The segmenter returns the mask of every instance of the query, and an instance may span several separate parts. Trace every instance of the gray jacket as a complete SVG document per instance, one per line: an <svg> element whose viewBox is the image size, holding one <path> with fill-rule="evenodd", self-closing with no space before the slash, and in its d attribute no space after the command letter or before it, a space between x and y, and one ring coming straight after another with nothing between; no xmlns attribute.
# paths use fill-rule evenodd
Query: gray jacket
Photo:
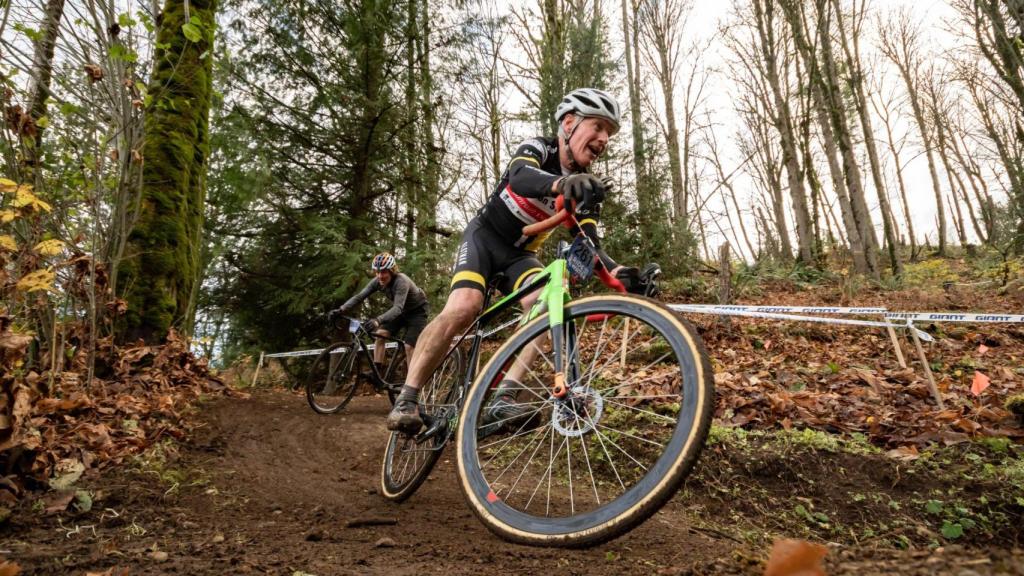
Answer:
<svg viewBox="0 0 1024 576"><path fill-rule="evenodd" d="M396 273L386 287L382 287L376 276L358 293L345 302L343 309L352 310L375 292L383 290L388 299L392 302L392 307L377 318L380 323L385 323L395 319L404 313L426 308L428 302L425 293L409 277L402 273Z"/></svg>

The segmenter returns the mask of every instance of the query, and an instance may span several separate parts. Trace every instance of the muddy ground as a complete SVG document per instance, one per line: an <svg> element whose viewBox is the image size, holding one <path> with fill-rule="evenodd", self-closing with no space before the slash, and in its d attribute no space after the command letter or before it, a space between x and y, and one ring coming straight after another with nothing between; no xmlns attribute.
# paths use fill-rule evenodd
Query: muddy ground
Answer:
<svg viewBox="0 0 1024 576"><path fill-rule="evenodd" d="M816 445L815 437L780 440L731 432L713 440L687 486L665 509L627 536L590 550L549 550L511 545L494 538L470 513L459 490L451 458L446 456L419 493L401 506L387 502L377 493L387 400L376 396L358 396L344 414L326 417L313 414L300 395L282 390L262 390L245 399L223 398L202 403L196 416L202 424L183 445L168 441L131 465L81 480L93 499L90 511L46 513L50 500L26 500L0 529L0 555L20 565L23 574L283 574L291 576L345 574L692 574L759 574L775 537L807 538L827 544L829 574L1024 574L1024 552L1020 547L1024 499L1016 501L1007 482L947 473L959 460L904 461L867 449ZM941 531L953 521L965 524L964 535L949 539ZM375 519L388 524L359 526Z"/></svg>

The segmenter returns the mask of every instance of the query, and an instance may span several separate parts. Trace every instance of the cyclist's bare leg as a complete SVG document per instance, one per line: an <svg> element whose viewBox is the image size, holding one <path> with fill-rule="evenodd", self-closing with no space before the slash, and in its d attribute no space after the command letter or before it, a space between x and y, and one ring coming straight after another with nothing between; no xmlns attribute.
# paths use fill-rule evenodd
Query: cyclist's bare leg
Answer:
<svg viewBox="0 0 1024 576"><path fill-rule="evenodd" d="M415 350L415 347L409 344L405 344L405 349L406 353L405 360L407 372L411 362Z"/></svg>
<svg viewBox="0 0 1024 576"><path fill-rule="evenodd" d="M376 336L373 357L373 362L379 366L384 365L387 340L384 339L391 336L390 331L383 329L377 329L374 334Z"/></svg>
<svg viewBox="0 0 1024 576"><path fill-rule="evenodd" d="M540 351L539 346L545 345L548 340L547 334L542 339L538 338L531 347L524 349L519 355L516 360L506 373L504 379L513 381L520 384L525 382L527 369L532 363ZM522 308L525 314L530 310L539 297L540 291L536 291L524 297L521 301ZM527 284L535 277L532 275L521 283Z"/></svg>
<svg viewBox="0 0 1024 576"><path fill-rule="evenodd" d="M406 385L418 389L432 374L449 348L453 338L462 333L475 319L483 305L484 293L474 288L456 288L450 294L444 309L424 329L419 338L415 356L410 353L410 362Z"/></svg>

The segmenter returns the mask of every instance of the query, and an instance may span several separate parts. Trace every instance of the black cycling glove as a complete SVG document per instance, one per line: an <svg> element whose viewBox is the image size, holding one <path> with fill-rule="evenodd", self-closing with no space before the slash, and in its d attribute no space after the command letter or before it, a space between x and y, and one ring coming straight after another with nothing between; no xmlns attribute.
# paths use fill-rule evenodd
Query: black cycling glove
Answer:
<svg viewBox="0 0 1024 576"><path fill-rule="evenodd" d="M628 292L635 294L644 294L646 289L646 284L641 281L639 269L635 267L623 267L616 272L616 278L621 282Z"/></svg>
<svg viewBox="0 0 1024 576"><path fill-rule="evenodd" d="M605 199L605 185L602 180L591 174L582 173L568 176L563 178L559 181L557 189L563 196L566 207L572 206L571 201L576 201L576 206L574 212L579 215L588 215Z"/></svg>

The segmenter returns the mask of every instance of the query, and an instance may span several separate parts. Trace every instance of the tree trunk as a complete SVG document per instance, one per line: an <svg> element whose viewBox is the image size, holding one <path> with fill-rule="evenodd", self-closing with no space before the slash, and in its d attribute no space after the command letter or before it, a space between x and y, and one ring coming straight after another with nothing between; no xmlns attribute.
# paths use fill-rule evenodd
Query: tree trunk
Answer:
<svg viewBox="0 0 1024 576"><path fill-rule="evenodd" d="M564 64L565 54L565 40L564 36L565 24L563 20L562 3L558 0L540 0L541 16L543 23L540 41L540 63L538 73L540 79L538 117L538 122L543 132L553 134L557 133L557 126L552 113L565 94Z"/></svg>
<svg viewBox="0 0 1024 576"><path fill-rule="evenodd" d="M711 162L715 168L719 182L721 187L726 189L729 193L727 196L723 191L723 199L727 199L731 202L737 214L739 221L739 228L745 244L749 251L752 257L757 253L749 237L737 199L737 195L729 177L725 174L721 159L718 152L718 146L717 139L712 132L708 137L707 144ZM728 206L726 205L726 214L732 227L731 217L729 214ZM737 247L742 246L737 240Z"/></svg>
<svg viewBox="0 0 1024 576"><path fill-rule="evenodd" d="M779 56L774 31L774 0L754 0L753 4L762 54L768 83L771 89L775 107L774 123L779 134L782 151L782 162L786 168L790 194L797 229L799 261L807 265L814 265L812 223L807 203L807 195L804 187L803 174L797 149L795 131L788 102L783 93L777 62Z"/></svg>
<svg viewBox="0 0 1024 576"><path fill-rule="evenodd" d="M852 254L855 270L860 273L866 274L870 272L865 253L865 248L855 219L846 181L840 167L831 127L827 118L827 113L818 105L817 108L819 125L833 185L839 203L847 241Z"/></svg>
<svg viewBox="0 0 1024 576"><path fill-rule="evenodd" d="M25 181L31 182L37 190L42 189L42 173L40 167L43 134L44 128L39 126L38 121L47 115L47 100L50 95L50 86L52 75L55 46L64 10L65 0L48 0L40 23L39 36L34 45L32 69L33 80L29 97L28 111L36 127L36 133L26 148L24 163L26 170Z"/></svg>
<svg viewBox="0 0 1024 576"><path fill-rule="evenodd" d="M933 191L936 201L938 233L938 253L943 256L946 252L946 218L940 183L938 178L931 137L924 114L917 78L919 66L915 31L910 23L909 15L903 14L896 24L894 31L887 32L887 28L882 29L880 46L884 55L896 65L904 82L914 118L920 132L928 164ZM897 38L891 37L895 33Z"/></svg>
<svg viewBox="0 0 1024 576"><path fill-rule="evenodd" d="M950 138L950 145L955 157L968 178L968 182L979 204L985 233L978 236L985 242L989 242L994 228L994 214L989 208L992 203L991 197L983 189L985 183L976 162L967 159L961 151L956 134L952 134Z"/></svg>
<svg viewBox="0 0 1024 576"><path fill-rule="evenodd" d="M882 215L884 233L887 243L891 269L894 275L902 274L902 265L897 254L897 233L877 151L871 116L868 110L868 99L864 86L865 81L859 53L859 27L855 26L851 31L852 47L843 23L842 9L838 0L831 0L836 14L840 40L849 73L849 84L852 89L852 96L861 124L864 135L864 142L868 155L872 176ZM853 19L857 19L857 2L853 2Z"/></svg>
<svg viewBox="0 0 1024 576"><path fill-rule="evenodd" d="M956 200L955 191L950 190L950 195L946 197L947 203L954 208L954 209L951 215L953 219L954 229L961 246L967 246L966 233L962 213L959 204Z"/></svg>
<svg viewBox="0 0 1024 576"><path fill-rule="evenodd" d="M211 93L216 0L191 0L190 14L200 35L196 43L186 38L181 27L187 23L184 3L167 0L161 16L157 37L158 48L154 53L154 68L150 84L153 105L145 118L146 136L144 152L143 186L139 218L129 235L125 261L122 266L124 298L129 306L120 335L123 342L140 338L149 343L162 342L173 325L189 332L194 316L193 301L201 266L200 254L209 149L208 128Z"/></svg>
<svg viewBox="0 0 1024 576"><path fill-rule="evenodd" d="M405 128L402 132L402 145L404 156L401 160L403 172L404 207L406 212L404 242L406 254L412 253L416 244L416 211L419 206L418 197L418 183L422 181L422 176L418 173L417 128L419 108L416 98L418 79L416 53L417 19L418 21L417 0L407 0L405 39L406 43L405 52L406 61L405 82Z"/></svg>
<svg viewBox="0 0 1024 576"><path fill-rule="evenodd" d="M418 205L418 234L421 240L418 247L427 249L427 271L431 274L441 272L436 234L429 232L437 228L437 207L440 200L440 166L439 149L435 141L436 108L434 97L431 57L431 16L429 12L429 0L419 0L421 13L417 25L421 32L417 37L417 58L421 71L419 81L419 106L423 110L422 139L425 163L424 180L422 187L422 197Z"/></svg>
<svg viewBox="0 0 1024 576"><path fill-rule="evenodd" d="M818 29L822 54L821 61L822 70L819 76L824 86L822 93L828 103L826 109L834 131L836 142L842 155L844 173L848 186L852 211L864 248L869 275L878 276L877 252L879 247L870 215L863 186L863 180L855 153L852 134L847 117L847 108L840 85L836 60L832 50L832 44L828 14L830 7L827 0L816 0L818 16Z"/></svg>
<svg viewBox="0 0 1024 576"><path fill-rule="evenodd" d="M888 148L892 157L894 164L896 177L902 203L903 213L907 227L912 260L917 251L916 240L916 236L913 225L913 220L910 211L910 207L907 196L907 191L899 151L896 145L890 121L890 112L883 102L878 109L876 108L882 117L886 131Z"/></svg>
<svg viewBox="0 0 1024 576"><path fill-rule="evenodd" d="M820 63L807 37L803 17L803 5L795 0L784 0L780 2L790 26L796 46L805 64L832 175L847 231L856 271L864 274L877 275L875 252L877 246L866 210L859 173L853 153L849 132L845 122L845 106L833 96L838 89L829 49L829 33L827 25L822 25L819 17L818 27L823 51ZM843 168L840 169L837 154L837 144L843 160ZM819 5L825 0L816 0Z"/></svg>
<svg viewBox="0 0 1024 576"><path fill-rule="evenodd" d="M639 70L634 70L633 52L636 32L635 19L630 19L627 7L629 0L621 0L627 81L630 104L631 129L633 142L633 163L637 188L647 185L648 177L646 162L645 137L644 138L640 104L639 83L638 78Z"/></svg>
<svg viewBox="0 0 1024 576"><path fill-rule="evenodd" d="M670 60L668 40L668 35L673 30L661 28L657 23L653 23L659 30L654 39L657 52L659 67L656 74L661 88L665 109L666 135L666 145L669 158L669 166L672 189L678 191L683 189L682 179L681 156L679 145L679 135L674 108L675 100L675 63Z"/></svg>

